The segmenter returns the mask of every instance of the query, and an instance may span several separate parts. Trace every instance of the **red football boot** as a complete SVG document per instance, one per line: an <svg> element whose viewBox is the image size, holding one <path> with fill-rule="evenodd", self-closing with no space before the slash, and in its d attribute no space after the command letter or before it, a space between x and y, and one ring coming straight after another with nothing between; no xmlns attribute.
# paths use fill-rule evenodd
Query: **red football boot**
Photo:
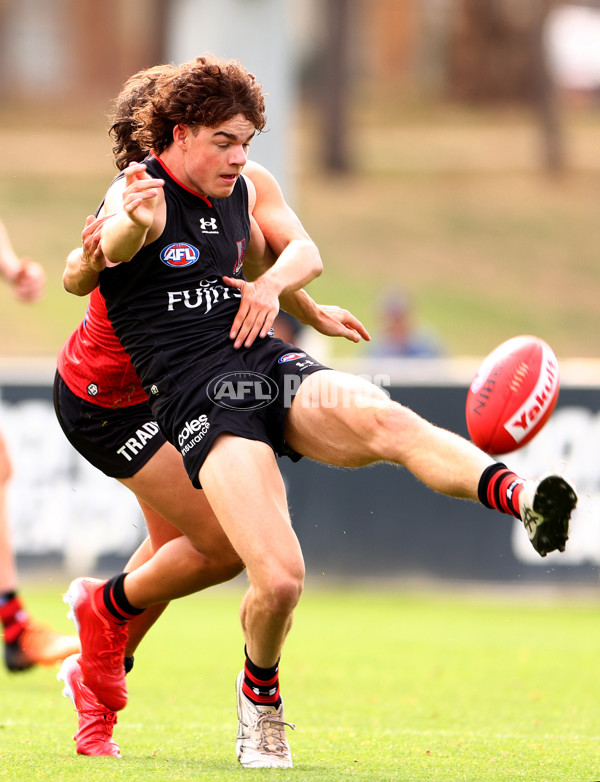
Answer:
<svg viewBox="0 0 600 782"><path fill-rule="evenodd" d="M127 700L127 690L124 665L125 648L128 635L127 624L119 622L104 609L102 591L106 582L97 579L79 578L72 582L64 598L71 608L68 615L74 622L78 630L81 647L80 665L84 683L92 692L100 703L113 712L125 707Z"/></svg>
<svg viewBox="0 0 600 782"><path fill-rule="evenodd" d="M57 675L57 679L64 682L63 695L71 700L77 712L78 718L78 728L74 737L77 753L90 756L106 756L120 758L120 747L112 738L113 728L117 721L117 716L116 712L109 710L98 701L92 692L83 682L83 677L79 662L79 655L75 654L66 659Z"/></svg>

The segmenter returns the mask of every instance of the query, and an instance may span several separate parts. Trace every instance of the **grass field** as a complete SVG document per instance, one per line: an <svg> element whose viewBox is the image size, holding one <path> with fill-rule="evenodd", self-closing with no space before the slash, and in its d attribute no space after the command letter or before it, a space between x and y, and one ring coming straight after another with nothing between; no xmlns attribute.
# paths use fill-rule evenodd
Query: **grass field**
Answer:
<svg viewBox="0 0 600 782"><path fill-rule="evenodd" d="M398 586L326 591L306 589L285 652L281 675L287 718L298 726L289 736L295 763L294 771L247 771L238 767L233 748L236 729L234 681L241 664L242 640L236 617L242 582L182 600L170 607L138 652L134 671L129 678L130 700L114 732L123 752L123 760L83 758L74 753L75 719L68 700L61 697L54 670L38 669L13 677L1 670L0 777L15 782L34 780L188 780L225 781L240 775L317 781L496 782L521 779L531 782L591 782L600 779L600 682L597 659L600 646L599 605L581 597L528 597L524 594L430 592L414 594ZM61 628L70 630L59 595L67 585L54 581L46 589L38 585L25 589L31 610Z"/></svg>

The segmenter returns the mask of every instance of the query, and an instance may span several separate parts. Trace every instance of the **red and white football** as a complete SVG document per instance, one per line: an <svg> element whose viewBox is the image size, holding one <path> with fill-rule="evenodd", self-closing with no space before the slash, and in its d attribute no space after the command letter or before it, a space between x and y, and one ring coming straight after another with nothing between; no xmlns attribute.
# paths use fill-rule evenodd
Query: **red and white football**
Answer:
<svg viewBox="0 0 600 782"><path fill-rule="evenodd" d="M552 413L559 395L559 368L555 354L546 342L534 336L525 335L512 338L501 344L484 359L467 393L466 420L470 437L477 446L491 455L508 453L524 446L540 431Z"/></svg>

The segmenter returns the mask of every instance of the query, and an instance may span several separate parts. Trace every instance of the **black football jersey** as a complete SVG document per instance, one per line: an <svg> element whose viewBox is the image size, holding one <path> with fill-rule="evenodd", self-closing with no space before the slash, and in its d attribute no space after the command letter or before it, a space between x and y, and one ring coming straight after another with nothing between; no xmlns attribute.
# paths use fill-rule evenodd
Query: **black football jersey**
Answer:
<svg viewBox="0 0 600 782"><path fill-rule="evenodd" d="M247 186L243 177L239 177L230 196L222 199L208 199L193 192L177 181L154 155L144 161L150 176L165 179L166 223L162 235L137 253L130 261L102 271L100 275L100 290L106 301L108 316L118 337L129 354L146 391L168 375L173 379L197 364L216 363L230 355L233 349L229 334L242 295L239 291L224 284L222 276L243 278L242 268L250 236Z"/></svg>

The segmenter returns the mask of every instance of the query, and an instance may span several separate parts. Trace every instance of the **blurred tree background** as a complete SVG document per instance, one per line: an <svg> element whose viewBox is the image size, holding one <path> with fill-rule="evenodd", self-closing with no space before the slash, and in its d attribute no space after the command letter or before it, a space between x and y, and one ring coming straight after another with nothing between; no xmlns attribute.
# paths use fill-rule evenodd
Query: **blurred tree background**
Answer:
<svg viewBox="0 0 600 782"><path fill-rule="evenodd" d="M326 271L310 288L316 299L351 307L377 338L380 293L401 288L416 302L419 318L441 334L451 355L481 355L509 336L529 331L547 339L560 356L596 357L600 319L600 271L597 263L599 174L600 1L518 0L251 0L63 0L0 0L0 139L3 145L0 211L19 253L43 262L50 279L44 303L26 309L2 294L0 356L54 356L85 310L85 302L63 293L60 277L67 252L78 243L85 216L94 209L114 172L106 130L110 103L129 74L160 61L188 59L181 46L183 15L196 12L201 22L184 30L198 54L212 47L219 28L227 35L234 29L257 48L276 7L287 23L278 30L290 75L290 127L279 128L285 146L292 204L321 248ZM256 72L274 106L276 66ZM327 347L336 356L365 355L367 349L339 344ZM278 128L272 126L262 142L276 139Z"/></svg>

